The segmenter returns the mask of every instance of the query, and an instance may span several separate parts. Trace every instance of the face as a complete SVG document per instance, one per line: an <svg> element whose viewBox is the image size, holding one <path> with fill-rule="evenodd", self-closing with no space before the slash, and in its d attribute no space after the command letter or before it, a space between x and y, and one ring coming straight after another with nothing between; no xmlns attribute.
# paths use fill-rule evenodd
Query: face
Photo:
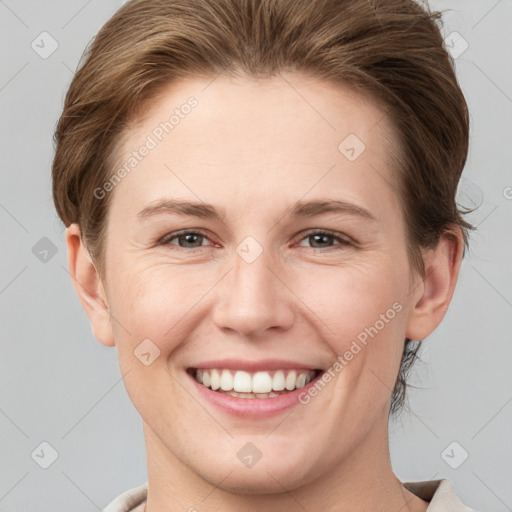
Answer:
<svg viewBox="0 0 512 512"><path fill-rule="evenodd" d="M390 396L398 372L407 325L411 285L404 226L390 150L394 135L380 105L344 86L319 82L294 73L260 81L220 76L213 80L185 80L168 87L126 133L116 157L121 180L104 193L112 195L108 222L104 289L112 319L112 333L128 393L145 422L145 434L152 437L168 462L182 464L217 487L220 475L229 475L221 487L246 492L289 489L313 481L356 453L387 421ZM233 385L241 391L256 390L261 397L232 396L225 392Z"/></svg>

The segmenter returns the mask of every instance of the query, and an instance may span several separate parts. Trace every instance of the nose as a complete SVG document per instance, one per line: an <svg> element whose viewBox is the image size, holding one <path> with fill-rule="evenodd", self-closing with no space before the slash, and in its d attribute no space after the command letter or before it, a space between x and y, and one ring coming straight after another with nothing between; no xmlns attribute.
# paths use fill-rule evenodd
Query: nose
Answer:
<svg viewBox="0 0 512 512"><path fill-rule="evenodd" d="M267 330L284 331L291 328L294 322L293 293L281 277L282 273L267 255L265 250L256 260L249 263L235 253L233 259L233 266L231 270L222 281L222 286L216 290L217 295L213 313L213 320L216 326L223 331L232 331L244 337L256 338L263 336Z"/></svg>

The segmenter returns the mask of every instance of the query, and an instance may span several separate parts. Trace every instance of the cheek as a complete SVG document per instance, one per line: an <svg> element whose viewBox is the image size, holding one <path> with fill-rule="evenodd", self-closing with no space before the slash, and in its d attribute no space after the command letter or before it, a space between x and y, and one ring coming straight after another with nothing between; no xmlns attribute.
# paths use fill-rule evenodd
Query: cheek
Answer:
<svg viewBox="0 0 512 512"><path fill-rule="evenodd" d="M343 367L344 376L339 384L350 388L361 384L361 378L367 379L364 387L370 387L377 384L379 379L392 389L401 358L406 321L406 274L396 270L399 269L383 257L378 260L342 268L333 268L305 275L298 280L300 288L297 292L306 306L315 314L309 316L321 332L325 334L324 340L328 343Z"/></svg>
<svg viewBox="0 0 512 512"><path fill-rule="evenodd" d="M379 330L383 330L381 314L386 326L390 323L398 323L394 320L401 318L398 311L402 307L393 304L398 302L403 306L404 295L403 291L406 287L403 276L385 263L384 258L379 262L366 262L343 267L332 267L304 273L294 281L301 285L296 291L306 305L318 315L331 329L331 333L336 339L343 340L354 337L376 323Z"/></svg>
<svg viewBox="0 0 512 512"><path fill-rule="evenodd" d="M214 273L199 269L199 267L189 268L165 265L160 262L143 268L136 265L129 269L119 267L116 287L115 315L124 328L117 328L117 334L122 344L138 345L143 339L149 339L156 344L162 353L169 353L178 345L190 326L190 320L196 312L196 307L207 292L218 279Z"/></svg>
<svg viewBox="0 0 512 512"><path fill-rule="evenodd" d="M206 272L160 264L148 265L143 268L135 265L131 268L119 266L117 272L118 278L111 283L115 289L115 298L113 315L116 319L113 323L119 362L122 373L126 375L125 382L126 389L131 399L146 421L156 422L161 421L155 414L154 404L156 400L166 403L174 403L176 407L186 407L186 403L180 404L175 400L185 400L181 392L180 377L171 371L169 361L199 323L200 300L218 279L212 272ZM164 421L161 428L167 428ZM159 390L157 395L153 390Z"/></svg>

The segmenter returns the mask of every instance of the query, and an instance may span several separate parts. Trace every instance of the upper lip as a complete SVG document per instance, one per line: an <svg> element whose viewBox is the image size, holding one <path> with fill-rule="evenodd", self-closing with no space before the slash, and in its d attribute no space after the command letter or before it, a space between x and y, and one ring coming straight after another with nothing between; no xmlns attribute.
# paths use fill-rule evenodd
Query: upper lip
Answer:
<svg viewBox="0 0 512 512"><path fill-rule="evenodd" d="M309 365L289 360L275 359L254 360L234 359L218 359L216 360L203 361L193 365L189 368L202 369L221 369L244 370L250 372L285 369L299 369L316 370L320 368Z"/></svg>

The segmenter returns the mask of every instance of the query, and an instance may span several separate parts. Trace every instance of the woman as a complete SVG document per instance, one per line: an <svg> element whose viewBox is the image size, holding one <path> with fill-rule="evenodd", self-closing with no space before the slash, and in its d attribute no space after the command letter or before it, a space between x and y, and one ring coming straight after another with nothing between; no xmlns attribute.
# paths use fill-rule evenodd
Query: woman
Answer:
<svg viewBox="0 0 512 512"><path fill-rule="evenodd" d="M107 512L189 510L255 511L344 510L466 511L448 479L431 482L400 482L391 468L387 435L389 414L397 415L404 404L407 374L419 345L441 322L452 298L470 227L456 207L455 194L468 148L468 110L437 26L438 15L405 0L386 0L374 5L366 0L134 0L126 3L100 30L70 86L56 134L53 186L56 208L65 225L72 280L99 343L116 347L127 393L143 419L149 482L120 496L107 507Z"/></svg>

